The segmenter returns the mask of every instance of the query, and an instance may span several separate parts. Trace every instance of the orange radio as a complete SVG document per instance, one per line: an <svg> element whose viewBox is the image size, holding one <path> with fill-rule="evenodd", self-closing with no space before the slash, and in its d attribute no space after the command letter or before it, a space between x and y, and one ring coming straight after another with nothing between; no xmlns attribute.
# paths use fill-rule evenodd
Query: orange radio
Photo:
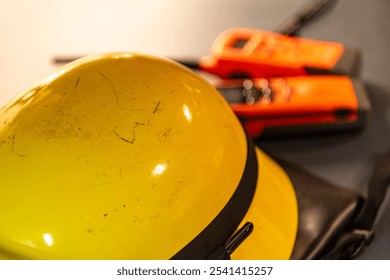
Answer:
<svg viewBox="0 0 390 280"><path fill-rule="evenodd" d="M290 36L277 33L253 29L236 28L223 32L214 42L208 55L201 57L196 68L218 76L225 79L230 78L251 78L281 76L297 76L315 74L331 74L357 76L360 70L361 58L360 52L356 49L347 47L340 43L323 41Z"/></svg>
<svg viewBox="0 0 390 280"><path fill-rule="evenodd" d="M214 84L228 102L235 113L243 122L248 134L253 137L284 136L292 136L324 132L329 133L330 131L343 132L362 128L366 121L370 108L370 103L363 83L358 79L345 76L321 75L323 76L301 76L277 78L245 80L221 80Z"/></svg>

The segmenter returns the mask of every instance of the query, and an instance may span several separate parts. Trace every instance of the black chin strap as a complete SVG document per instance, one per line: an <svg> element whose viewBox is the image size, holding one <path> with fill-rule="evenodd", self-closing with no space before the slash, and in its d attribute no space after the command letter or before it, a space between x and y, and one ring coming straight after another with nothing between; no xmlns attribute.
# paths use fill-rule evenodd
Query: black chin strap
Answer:
<svg viewBox="0 0 390 280"><path fill-rule="evenodd" d="M184 247L171 258L175 260L190 259L228 259L230 255L245 239L252 231L253 227L253 223L248 223L236 232L237 228L242 221L249 208L253 198L257 184L258 172L258 163L254 145L247 135L247 154L246 165L241 180L232 196L225 206L209 225ZM233 235L234 231L237 233Z"/></svg>
<svg viewBox="0 0 390 280"><path fill-rule="evenodd" d="M379 209L385 198L390 182L390 150L380 158L376 165L368 187L368 192L366 201L362 209L353 223L350 231L342 234L338 240L333 250L330 251L323 259L351 259L357 257L364 247L368 246L374 238L374 233L372 229L374 223Z"/></svg>

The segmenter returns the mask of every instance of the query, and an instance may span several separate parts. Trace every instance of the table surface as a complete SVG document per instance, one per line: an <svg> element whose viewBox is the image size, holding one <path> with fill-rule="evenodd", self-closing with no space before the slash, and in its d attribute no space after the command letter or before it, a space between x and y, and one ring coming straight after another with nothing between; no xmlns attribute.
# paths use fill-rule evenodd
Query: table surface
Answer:
<svg viewBox="0 0 390 280"><path fill-rule="evenodd" d="M0 45L0 106L15 95L18 91L55 70L57 66L52 63L53 56L62 55L81 55L99 52L120 51L132 51L174 57L198 57L207 54L215 37L226 29L236 27L248 27L274 31L283 21L296 12L308 0L244 0L240 1L226 0L208 0L186 1L177 0L111 1L87 0L83 1L73 0L61 1L39 0L35 1L3 0L0 3L0 37L3 41ZM368 126L362 133L348 137L332 136L324 138L260 143L263 147L309 170L316 175L340 186L355 190L364 195L376 160L390 147L390 0L367 1L363 0L341 0L300 30L300 36L343 43L361 49L363 56L362 78L366 85L372 105L372 112ZM390 259L390 195L388 194L375 224L376 240L361 254L360 259Z"/></svg>

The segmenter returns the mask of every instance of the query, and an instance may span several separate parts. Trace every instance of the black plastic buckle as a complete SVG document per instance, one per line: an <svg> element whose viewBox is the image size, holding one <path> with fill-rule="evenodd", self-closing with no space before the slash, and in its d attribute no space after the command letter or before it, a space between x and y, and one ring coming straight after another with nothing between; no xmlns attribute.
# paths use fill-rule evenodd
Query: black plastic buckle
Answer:
<svg viewBox="0 0 390 280"><path fill-rule="evenodd" d="M365 247L369 246L374 239L375 238L375 234L372 230L358 229L354 229L351 234L357 236L360 240L360 242L356 242L355 247L354 245L349 254L351 258L356 258L362 251Z"/></svg>
<svg viewBox="0 0 390 280"><path fill-rule="evenodd" d="M254 227L253 223L249 222L246 222L234 235L230 237L226 243L222 246L220 246L213 251L206 259L207 260L230 260L230 256L246 239L252 232Z"/></svg>

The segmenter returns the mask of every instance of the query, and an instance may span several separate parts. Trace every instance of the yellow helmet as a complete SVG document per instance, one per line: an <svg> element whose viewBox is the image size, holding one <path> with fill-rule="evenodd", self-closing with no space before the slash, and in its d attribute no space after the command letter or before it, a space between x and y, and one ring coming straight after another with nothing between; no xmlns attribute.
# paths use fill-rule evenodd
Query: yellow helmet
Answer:
<svg viewBox="0 0 390 280"><path fill-rule="evenodd" d="M0 111L0 259L202 259L214 256L219 248L224 247L231 236L247 222L244 232L250 235L231 246L233 250L245 239L232 255L232 259L288 259L292 251L297 229L297 205L292 185L284 171L249 141L243 128L223 98L210 84L188 69L166 59L128 53L113 53L87 57L69 64L53 75L21 93Z"/></svg>

